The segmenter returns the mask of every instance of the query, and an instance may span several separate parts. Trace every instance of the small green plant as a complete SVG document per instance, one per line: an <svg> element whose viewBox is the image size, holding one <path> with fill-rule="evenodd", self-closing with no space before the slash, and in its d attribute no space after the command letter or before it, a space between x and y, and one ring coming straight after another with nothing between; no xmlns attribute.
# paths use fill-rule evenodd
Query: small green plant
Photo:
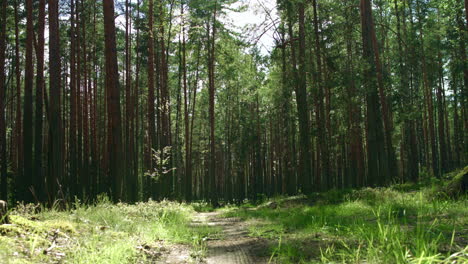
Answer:
<svg viewBox="0 0 468 264"><path fill-rule="evenodd" d="M145 177L146 176L150 177L156 181L175 170L176 168L170 166L171 150L171 146L166 146L168 147L165 147L161 150L156 150L152 149L152 157L154 164L153 168L152 170L145 173Z"/></svg>

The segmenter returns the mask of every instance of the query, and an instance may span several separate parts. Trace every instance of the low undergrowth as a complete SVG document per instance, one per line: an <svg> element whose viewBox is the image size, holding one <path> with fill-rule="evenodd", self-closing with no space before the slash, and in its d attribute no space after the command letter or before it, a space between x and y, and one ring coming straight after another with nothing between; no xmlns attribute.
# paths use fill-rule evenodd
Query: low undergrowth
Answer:
<svg viewBox="0 0 468 264"><path fill-rule="evenodd" d="M270 200L254 208L244 206L225 209L224 217L239 217L250 222L250 235L277 241L271 244L271 262L276 263L468 263L468 202L466 195L453 200L438 194L441 187L446 186L445 182L438 182L427 187L404 185L397 185L387 188L367 188L359 190L335 191L310 196L278 197Z"/></svg>
<svg viewBox="0 0 468 264"><path fill-rule="evenodd" d="M209 236L217 232L214 228L203 225L191 226L191 217L194 212L193 208L189 205L172 202L153 202L139 203L135 205L121 204L112 204L107 198L103 197L93 206L76 203L73 210L68 211L46 210L36 213L37 209L34 205L20 205L10 213L11 225L0 225L0 258L2 263L133 263L151 263L160 258L171 244L184 244L192 250L191 254L195 259L203 249L203 241Z"/></svg>

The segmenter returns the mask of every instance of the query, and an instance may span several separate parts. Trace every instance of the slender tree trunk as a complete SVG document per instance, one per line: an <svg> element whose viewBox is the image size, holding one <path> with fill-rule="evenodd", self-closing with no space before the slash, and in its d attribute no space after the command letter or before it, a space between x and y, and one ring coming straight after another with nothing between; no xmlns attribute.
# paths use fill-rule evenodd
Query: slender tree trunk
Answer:
<svg viewBox="0 0 468 264"><path fill-rule="evenodd" d="M458 86L458 75L456 72L457 62L457 57L456 52L452 56L452 67L451 71L452 73L452 83L451 87L453 91L453 102L452 106L453 110L453 134L454 156L454 166L458 167L460 165L462 145L462 128L460 124L459 110L458 103L459 93L457 88Z"/></svg>
<svg viewBox="0 0 468 264"><path fill-rule="evenodd" d="M159 105L161 116L161 130L160 145L161 153L164 153L163 149L171 145L171 139L170 108L169 84L168 71L168 67L166 47L164 22L165 20L165 16L163 8L163 0L158 0L159 16L159 37L158 41L160 50L159 54L160 72L159 70L160 90L160 105ZM163 175L160 184L161 197L168 197L172 191L171 174L167 172L167 175ZM171 148L171 153L167 154L172 156L172 152L176 150ZM172 164L171 160L168 164Z"/></svg>
<svg viewBox="0 0 468 264"><path fill-rule="evenodd" d="M57 190L57 185L61 179L63 171L62 150L62 132L61 109L61 60L60 51L59 28L59 9L58 0L49 0L49 5L48 9L49 13L49 44L50 48L49 55L50 81L49 83L50 87L50 118L49 151L50 155L49 160L49 176L47 179L47 186L49 201L50 205L55 201L55 197Z"/></svg>
<svg viewBox="0 0 468 264"><path fill-rule="evenodd" d="M431 150L431 158L432 172L435 177L440 177L437 154L436 140L435 136L434 113L433 104L432 93L427 74L427 69L425 53L424 44L424 34L422 22L422 17L420 7L420 2L421 1L417 0L417 12L420 31L419 35L421 44L421 53L422 69L423 77L424 95L428 118L428 133L429 138L428 142Z"/></svg>
<svg viewBox="0 0 468 264"><path fill-rule="evenodd" d="M44 181L42 173L42 159L43 119L43 92L45 83L44 82L44 48L45 8L45 0L40 0L39 3L38 30L36 54L37 60L37 66L35 104L35 122L34 161L35 178L34 179L34 187L36 195L40 201L43 201L43 183Z"/></svg>
<svg viewBox="0 0 468 264"><path fill-rule="evenodd" d="M20 193L18 198L26 202L32 202L33 198L29 189L32 185L33 173L33 163L32 159L33 149L33 142L32 111L33 101L32 95L33 83L33 9L32 0L26 0L27 23L26 26L26 50L25 73L24 105L23 130L24 128L23 137L23 166L22 180L20 181Z"/></svg>
<svg viewBox="0 0 468 264"><path fill-rule="evenodd" d="M353 14L347 14L347 27L346 40L347 60L348 96L349 101L348 106L349 111L348 124L350 136L349 150L350 168L349 175L345 180L345 187L358 187L363 185L363 181L365 174L364 159L363 155L362 142L363 144L361 125L361 108L358 101L358 96L353 75L354 77L353 56L353 48L352 44L354 43L352 36L353 28L349 21Z"/></svg>
<svg viewBox="0 0 468 264"><path fill-rule="evenodd" d="M367 109L367 141L368 182L372 186L384 184L387 178L387 160L385 148L383 144L384 140L380 106L379 101L378 89L376 71L375 64L376 66L372 37L372 33L374 30L374 26L372 16L371 0L361 0L360 5L363 46L363 56L366 63L364 71L366 93Z"/></svg>
<svg viewBox="0 0 468 264"><path fill-rule="evenodd" d="M463 87L460 92L461 96L462 111L463 123L463 142L464 140L462 158L463 158L462 162L467 163L468 161L468 100L468 60L466 52L466 46L468 31L468 0L465 0L465 23L461 22L460 25L460 31L464 33L460 39L460 46L462 63L463 71L463 77L464 83Z"/></svg>
<svg viewBox="0 0 468 264"><path fill-rule="evenodd" d="M382 66L380 58L379 49L374 25L371 28L371 34L373 49L375 60L375 66L377 77L377 81L381 107L385 140L387 165L388 171L384 179L385 183L389 183L392 179L389 177L398 177L398 171L395 152L394 150L392 136L393 127L393 123L391 118L392 114L387 102L387 97L385 91ZM372 25L373 23L373 19L371 15Z"/></svg>
<svg viewBox="0 0 468 264"><path fill-rule="evenodd" d="M81 7L82 13L81 17L82 23L82 34L83 64L83 92L84 94L82 102L82 111L83 137L83 153L82 180L82 187L84 190L84 197L88 196L90 192L90 176L89 167L90 163L89 126L89 96L91 88L90 87L89 67L88 62L89 55L88 54L86 34L87 13L85 6L84 0L81 0Z"/></svg>
<svg viewBox="0 0 468 264"><path fill-rule="evenodd" d="M300 78L297 68L297 60L295 44L293 40L294 38L292 27L292 17L291 10L288 10L289 13L288 18L288 29L291 42L292 71L294 79L300 81L294 85L296 92L297 107L299 123L300 144L301 142L300 151L299 170L300 172L298 180L298 187L304 191L305 191L305 179L310 177L311 174L310 169L310 153L309 130L308 105L307 105L305 76ZM305 45L304 34L304 29L302 24L299 40L301 44L300 46ZM299 12L303 18L304 8L302 4L299 8ZM306 71L302 67L301 65L301 71Z"/></svg>
<svg viewBox="0 0 468 264"><path fill-rule="evenodd" d="M69 181L70 191L72 196L77 194L77 158L76 154L77 134L77 106L76 108L77 100L76 71L75 48L75 9L74 0L71 0L70 31L70 106L69 145L70 172Z"/></svg>
<svg viewBox="0 0 468 264"><path fill-rule="evenodd" d="M118 73L116 42L115 30L114 11L114 4L113 0L104 0L103 3L105 40L105 54L106 84L108 107L108 132L109 142L108 151L110 156L109 163L109 176L112 177L112 191L114 201L119 201L122 197L123 180L122 161L122 144L120 94L119 90Z"/></svg>
<svg viewBox="0 0 468 264"><path fill-rule="evenodd" d="M317 72L317 78L318 92L317 96L318 104L318 122L319 130L318 128L320 147L320 156L321 175L325 189L332 188L332 176L330 172L330 165L329 140L327 136L327 129L330 134L330 128L329 130L330 122L325 122L325 110L323 101L324 99L324 84L322 76L322 63L321 50L318 19L317 12L317 1L313 0L313 14L315 41L316 54ZM327 113L331 112L327 110ZM326 115L329 117L329 114Z"/></svg>
<svg viewBox="0 0 468 264"><path fill-rule="evenodd" d="M76 51L75 55L76 63L76 105L77 127L77 137L76 154L77 170L76 174L77 186L76 195L80 198L84 198L83 195L83 146L83 100L82 96L83 90L83 78L82 80L83 59L82 55L84 55L82 43L83 39L82 32L80 29L81 23L85 23L84 20L84 13L82 9L82 5L80 8L80 1L76 0L76 7L75 11L76 17L75 33L76 37Z"/></svg>
<svg viewBox="0 0 468 264"><path fill-rule="evenodd" d="M445 173L448 169L448 157L445 133L445 111L443 99L443 77L444 79L443 72L443 65L441 52L439 47L438 55L438 59L439 81L437 87L436 99L437 99L438 128L438 129L440 161L440 173ZM440 44L440 37L438 41Z"/></svg>
<svg viewBox="0 0 468 264"><path fill-rule="evenodd" d="M185 134L184 138L185 146L185 178L184 182L185 188L185 197L186 201L192 201L192 175L190 145L190 141L189 112L187 84L187 78L186 55L186 44L185 27L184 4L182 1L181 5L182 27L182 65L183 81L184 103L184 122Z"/></svg>
<svg viewBox="0 0 468 264"><path fill-rule="evenodd" d="M149 145L150 149L149 153L150 165L151 170L154 166L151 161L152 159L152 149L156 151L157 142L155 122L155 87L154 64L155 66L154 57L154 32L153 28L154 10L153 0L149 0L148 11L148 28L149 32L148 45L148 66L147 64L148 73L147 71L148 79L148 125ZM147 179L148 181L147 185L150 187L151 179Z"/></svg>
<svg viewBox="0 0 468 264"><path fill-rule="evenodd" d="M191 109L191 118L190 127L189 144L190 170L192 173L193 167L192 168L193 144L193 139L194 123L196 115L196 106L197 90L199 78L199 71L201 52L201 43L199 43L197 50L196 62L195 79L193 83L193 89L192 94L193 100L191 104L192 108ZM197 185L197 178L195 175L195 180L194 185L196 191Z"/></svg>
<svg viewBox="0 0 468 264"><path fill-rule="evenodd" d="M212 205L217 206L218 204L218 198L216 180L216 160L215 133L215 110L214 112L215 104L214 100L215 96L215 51L216 29L217 4L217 0L216 0L213 12L212 23L212 34L208 43L209 49L209 109L210 131L210 165L209 169L210 181L210 198Z"/></svg>
<svg viewBox="0 0 468 264"><path fill-rule="evenodd" d="M1 173L0 182L0 198L6 201L8 200L8 193L7 170L7 160L6 149L7 145L6 136L5 95L6 91L6 83L5 85L6 77L5 68L6 62L5 58L6 42L6 20L7 16L6 14L7 0L2 0L1 6L0 17L1 24L0 25L0 175Z"/></svg>
<svg viewBox="0 0 468 264"><path fill-rule="evenodd" d="M15 22L15 64L16 98L16 110L15 129L14 133L15 139L15 144L13 159L13 166L17 175L21 177L23 169L22 164L22 160L23 156L22 152L23 148L22 133L22 122L21 118L22 114L21 107L21 72L20 68L19 35L19 25L18 10L19 0L15 0L14 10Z"/></svg>
<svg viewBox="0 0 468 264"><path fill-rule="evenodd" d="M139 91L140 55L139 51L140 43L139 45L140 37L140 33L139 28L137 28L136 37L136 67L133 97L133 102L135 118L132 126L132 130L135 136L136 136L135 141L135 148L134 155L135 153L134 162L134 180L136 184L139 190L138 179L139 158L140 148L139 150L140 143L139 118L140 114L138 104L139 106ZM137 18L140 19L140 0L137 0Z"/></svg>
<svg viewBox="0 0 468 264"><path fill-rule="evenodd" d="M132 95L131 62L131 38L129 37L131 34L131 18L130 16L131 10L129 10L129 2L130 1L126 0L125 11L125 17L126 21L125 26L126 27L125 34L125 42L126 58L125 65L126 75L125 79L126 81L125 86L126 112L125 127L126 165L126 185L128 188L128 195L129 201L133 202L137 202L137 181L135 181L137 174L133 174L134 150L134 130L132 125L134 117L134 107Z"/></svg>
<svg viewBox="0 0 468 264"><path fill-rule="evenodd" d="M91 195L95 198L99 191L98 184L98 178L100 174L99 165L99 151L97 133L97 107L98 99L97 101L98 93L97 88L98 84L97 61L97 47L96 38L93 38L93 60L92 64L93 74L92 100L91 105L92 105L91 116L92 122L91 120L92 155L92 166L91 179L92 191ZM96 3L94 0L93 5L93 35L96 35Z"/></svg>

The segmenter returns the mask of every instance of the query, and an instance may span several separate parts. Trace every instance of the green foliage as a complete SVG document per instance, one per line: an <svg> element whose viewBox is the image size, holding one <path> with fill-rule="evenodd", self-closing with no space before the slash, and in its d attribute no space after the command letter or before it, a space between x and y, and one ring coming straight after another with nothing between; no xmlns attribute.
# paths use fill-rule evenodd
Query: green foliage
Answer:
<svg viewBox="0 0 468 264"><path fill-rule="evenodd" d="M171 148L172 147L169 146L165 147L161 150L156 150L152 149L152 158L154 163L154 167L152 171L145 172L145 176L150 177L155 180L157 181L161 178L175 170L177 168L169 167L171 166L170 162L171 156Z"/></svg>
<svg viewBox="0 0 468 264"><path fill-rule="evenodd" d="M197 226L191 226L191 216L194 212L191 206L170 201L139 203L132 205L119 203L115 205L111 203L107 197L101 195L97 203L91 206L75 203L76 208L70 211L47 210L37 213L26 210L29 206L20 207L11 213L11 219L12 225L0 225L0 256L14 263L39 263L61 261L68 263L131 263L152 261L159 256L165 245L173 243L181 243L192 247L196 252L204 249L204 242L207 237L215 234L217 230L202 224Z"/></svg>
<svg viewBox="0 0 468 264"><path fill-rule="evenodd" d="M468 204L466 200L456 200L433 199L431 188L423 188L417 191L411 190L407 192L396 186L392 187L374 189L370 188L353 191L346 191L341 195L336 191L331 191L313 199L293 199L295 203L287 202L288 198L273 199L278 206L274 209L262 205L254 209L237 208L228 210L225 215L231 217L240 217L251 222L250 233L254 236L278 240L278 244L271 248L272 258L280 263L393 263L447 263L451 261L466 262L468 250L463 237L468 221Z"/></svg>

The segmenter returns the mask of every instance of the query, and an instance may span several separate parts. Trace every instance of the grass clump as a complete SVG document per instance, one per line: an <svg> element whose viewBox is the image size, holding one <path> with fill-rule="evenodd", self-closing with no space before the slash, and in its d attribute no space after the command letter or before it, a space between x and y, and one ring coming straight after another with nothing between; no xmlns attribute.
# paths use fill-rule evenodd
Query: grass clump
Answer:
<svg viewBox="0 0 468 264"><path fill-rule="evenodd" d="M322 194L316 194L308 198L304 197L296 198L297 203L291 204L291 198L274 198L275 207L261 205L254 209L237 208L226 211L224 216L241 218L251 222L250 235L260 237L276 239L277 243L271 245L270 251L273 262L282 263L468 263L468 233L468 202L465 198L459 199L434 199L433 194L433 186L412 188L403 191L399 186L384 188L367 188L353 191L347 190L340 193L337 190Z"/></svg>
<svg viewBox="0 0 468 264"><path fill-rule="evenodd" d="M131 205L121 203L113 205L105 196L93 205L84 205L76 202L73 210L66 211L50 210L27 210L21 205L10 213L11 225L0 225L0 258L8 263L119 263L140 263L153 262L163 257L166 247L173 243L185 244L188 248L197 246L195 250L199 250L205 238L218 231L205 225L191 226L191 217L194 212L191 206L179 203L166 201L158 202L153 201Z"/></svg>

